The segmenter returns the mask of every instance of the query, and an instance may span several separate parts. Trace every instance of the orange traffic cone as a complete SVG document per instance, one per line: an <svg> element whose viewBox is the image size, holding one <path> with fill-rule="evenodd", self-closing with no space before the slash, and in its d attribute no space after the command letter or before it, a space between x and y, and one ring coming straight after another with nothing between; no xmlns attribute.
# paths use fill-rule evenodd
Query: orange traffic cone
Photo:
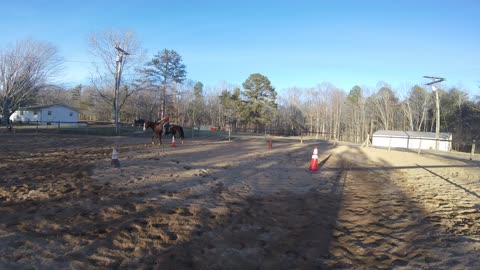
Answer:
<svg viewBox="0 0 480 270"><path fill-rule="evenodd" d="M310 164L309 170L312 172L317 171L318 169L318 148L319 147L315 146Z"/></svg>
<svg viewBox="0 0 480 270"><path fill-rule="evenodd" d="M120 163L118 159L119 154L116 148L113 148L112 154L111 163L112 166L117 168L120 167Z"/></svg>
<svg viewBox="0 0 480 270"><path fill-rule="evenodd" d="M175 137L173 135L172 138L172 147L176 147Z"/></svg>

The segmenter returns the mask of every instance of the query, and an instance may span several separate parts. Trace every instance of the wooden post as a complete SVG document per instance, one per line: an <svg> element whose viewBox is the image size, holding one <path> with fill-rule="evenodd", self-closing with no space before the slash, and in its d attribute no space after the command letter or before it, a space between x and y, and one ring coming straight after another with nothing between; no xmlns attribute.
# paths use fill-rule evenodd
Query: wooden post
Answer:
<svg viewBox="0 0 480 270"><path fill-rule="evenodd" d="M228 132L228 139L230 143L231 140L231 125L229 125Z"/></svg>
<svg viewBox="0 0 480 270"><path fill-rule="evenodd" d="M475 140L473 140L471 152L470 159L471 161L473 159L475 151Z"/></svg>
<svg viewBox="0 0 480 270"><path fill-rule="evenodd" d="M418 154L420 154L421 150L422 137L421 139L420 137L420 140L418 150Z"/></svg>
<svg viewBox="0 0 480 270"><path fill-rule="evenodd" d="M390 151L391 147L391 142L392 138L390 135L389 142L388 151Z"/></svg>
<svg viewBox="0 0 480 270"><path fill-rule="evenodd" d="M13 133L14 138L16 134L16 130L13 125L12 121L8 121L7 124L8 122L7 128L9 131L9 132Z"/></svg>
<svg viewBox="0 0 480 270"><path fill-rule="evenodd" d="M363 147L365 144L368 149L369 141L369 134L367 134L367 139L364 141L360 147L364 148Z"/></svg>
<svg viewBox="0 0 480 270"><path fill-rule="evenodd" d="M300 136L300 143L303 144L303 133L301 133Z"/></svg>
<svg viewBox="0 0 480 270"><path fill-rule="evenodd" d="M373 137L373 120L371 120L370 123L370 131L369 135L372 135Z"/></svg>

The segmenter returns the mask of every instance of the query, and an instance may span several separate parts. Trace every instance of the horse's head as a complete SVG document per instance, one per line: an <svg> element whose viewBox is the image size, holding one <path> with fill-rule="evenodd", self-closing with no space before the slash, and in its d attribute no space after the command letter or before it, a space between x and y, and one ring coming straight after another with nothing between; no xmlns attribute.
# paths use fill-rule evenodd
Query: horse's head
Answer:
<svg viewBox="0 0 480 270"><path fill-rule="evenodd" d="M154 122L148 120L144 122L143 130L146 131L146 129L151 128L153 128L155 124Z"/></svg>

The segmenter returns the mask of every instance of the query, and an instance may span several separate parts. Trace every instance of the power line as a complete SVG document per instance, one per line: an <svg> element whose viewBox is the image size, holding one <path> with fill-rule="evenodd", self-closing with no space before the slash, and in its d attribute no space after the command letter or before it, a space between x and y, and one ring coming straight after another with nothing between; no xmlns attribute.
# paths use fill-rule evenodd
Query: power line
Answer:
<svg viewBox="0 0 480 270"><path fill-rule="evenodd" d="M62 60L65 62L81 63L86 63L90 64L94 63L99 64L99 62L93 61L89 61L73 60Z"/></svg>

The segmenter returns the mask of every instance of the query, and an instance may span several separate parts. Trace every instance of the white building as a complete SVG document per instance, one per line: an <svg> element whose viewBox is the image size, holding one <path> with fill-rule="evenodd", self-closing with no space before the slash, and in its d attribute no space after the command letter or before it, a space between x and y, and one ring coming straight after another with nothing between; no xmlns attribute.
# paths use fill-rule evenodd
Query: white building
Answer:
<svg viewBox="0 0 480 270"><path fill-rule="evenodd" d="M44 125L51 125L59 123L62 125L77 125L79 112L77 109L61 104L53 104L51 105L42 105L20 108L16 111L10 116L10 120L14 122L31 123L36 123Z"/></svg>
<svg viewBox="0 0 480 270"><path fill-rule="evenodd" d="M433 132L423 132L401 131L396 131L380 130L373 133L372 144L373 146L386 147L396 148L419 149L435 149L436 145L436 134ZM439 150L446 151L450 151L452 147L452 133L439 133Z"/></svg>

